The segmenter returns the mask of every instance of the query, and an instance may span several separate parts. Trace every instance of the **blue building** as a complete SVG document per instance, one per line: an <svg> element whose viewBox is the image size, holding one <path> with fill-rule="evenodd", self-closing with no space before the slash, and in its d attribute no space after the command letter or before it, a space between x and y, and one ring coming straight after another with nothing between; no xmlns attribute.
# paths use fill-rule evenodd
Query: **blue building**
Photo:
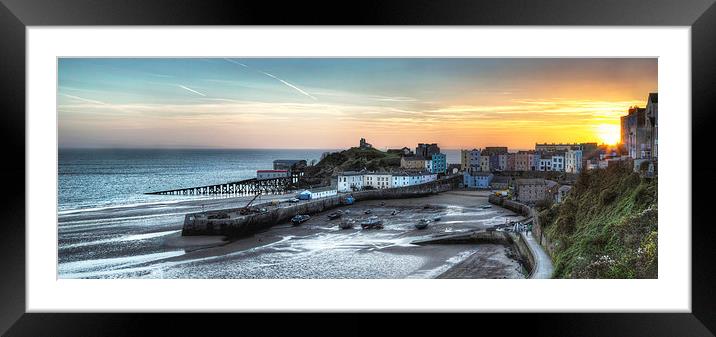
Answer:
<svg viewBox="0 0 716 337"><path fill-rule="evenodd" d="M472 172L474 173L467 172L463 172L463 181L465 186L469 188L489 188L493 178L493 174L488 172Z"/></svg>
<svg viewBox="0 0 716 337"><path fill-rule="evenodd" d="M431 159L430 172L433 173L446 173L447 167L446 159L446 155L442 153L436 153L432 155Z"/></svg>
<svg viewBox="0 0 716 337"><path fill-rule="evenodd" d="M499 170L500 164L499 159L499 155L497 154L493 154L491 155L490 156L489 163L491 172L492 171L496 171Z"/></svg>

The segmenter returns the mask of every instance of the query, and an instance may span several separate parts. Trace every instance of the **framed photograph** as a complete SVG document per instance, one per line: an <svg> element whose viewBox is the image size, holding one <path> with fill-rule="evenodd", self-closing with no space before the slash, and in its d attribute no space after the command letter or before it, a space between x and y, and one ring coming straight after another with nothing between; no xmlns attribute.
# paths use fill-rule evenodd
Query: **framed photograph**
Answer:
<svg viewBox="0 0 716 337"><path fill-rule="evenodd" d="M8 185L3 236L2 330L9 336L145 335L150 325L184 335L191 329L214 335L230 324L265 326L281 318L289 330L320 318L355 320L425 319L421 313L453 313L435 319L491 324L526 321L520 332L574 335L712 335L716 326L712 236L707 207L710 165L693 159L708 152L709 109L714 102L716 8L711 1L594 3L549 1L544 3L388 2L344 12L317 15L313 5L290 4L280 9L259 3L158 2L2 1L1 18L5 132L8 146L5 169Z"/></svg>

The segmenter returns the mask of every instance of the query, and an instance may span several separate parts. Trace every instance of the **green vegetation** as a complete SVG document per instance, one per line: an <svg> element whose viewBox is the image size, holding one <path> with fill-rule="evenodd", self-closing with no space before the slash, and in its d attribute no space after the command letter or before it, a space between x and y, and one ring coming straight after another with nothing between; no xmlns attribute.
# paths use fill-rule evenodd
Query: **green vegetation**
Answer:
<svg viewBox="0 0 716 337"><path fill-rule="evenodd" d="M335 174L344 171L356 171L364 169L371 171L387 171L400 167L400 155L396 153L389 153L378 150L374 148L360 148L354 147L347 150L331 153L326 156L316 165L307 167L305 171L305 176L303 180L305 184L314 186L321 185L326 185L330 183L330 177Z"/></svg>
<svg viewBox="0 0 716 337"><path fill-rule="evenodd" d="M657 179L643 177L633 171L629 164L613 165L604 170L594 170L580 174L570 194L562 204L555 205L541 212L539 216L545 234L554 248L551 253L555 264L555 278L657 278L657 240L658 236L657 209Z"/></svg>

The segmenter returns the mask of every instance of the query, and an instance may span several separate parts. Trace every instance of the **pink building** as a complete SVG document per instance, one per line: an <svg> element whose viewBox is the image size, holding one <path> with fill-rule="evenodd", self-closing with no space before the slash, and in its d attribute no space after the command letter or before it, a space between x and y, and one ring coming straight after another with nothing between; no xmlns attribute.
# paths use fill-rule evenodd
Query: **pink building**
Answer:
<svg viewBox="0 0 716 337"><path fill-rule="evenodd" d="M508 153L507 156L506 161L506 165L505 170L508 171L515 171L516 169L516 153Z"/></svg>
<svg viewBox="0 0 716 337"><path fill-rule="evenodd" d="M535 164L534 166L535 156L535 151L520 151L515 154L514 167L514 171L530 171L535 170Z"/></svg>

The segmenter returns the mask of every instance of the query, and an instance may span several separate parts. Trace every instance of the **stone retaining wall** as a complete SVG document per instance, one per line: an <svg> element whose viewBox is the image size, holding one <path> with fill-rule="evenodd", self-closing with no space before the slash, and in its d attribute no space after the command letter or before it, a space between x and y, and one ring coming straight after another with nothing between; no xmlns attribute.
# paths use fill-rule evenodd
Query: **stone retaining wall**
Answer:
<svg viewBox="0 0 716 337"><path fill-rule="evenodd" d="M533 218L533 224L532 231L534 235L538 240L540 244L553 259L553 254L555 247L549 240L542 230L539 218L539 212L535 209L519 202L512 200L508 200L503 197L495 196L492 196L487 200L491 203L505 208L511 210L524 216Z"/></svg>
<svg viewBox="0 0 716 337"><path fill-rule="evenodd" d="M474 232L454 234L414 241L413 244L498 244L510 246L516 250L520 257L520 261L525 267L530 275L534 269L535 265L535 257L522 237L514 233L502 231L474 231Z"/></svg>
<svg viewBox="0 0 716 337"><path fill-rule="evenodd" d="M461 176L452 176L431 182L417 185L395 188L361 191L297 203L289 206L275 208L263 213L257 213L233 218L217 219L208 219L209 216L216 216L239 211L239 208L228 209L197 213L192 213L185 215L182 235L186 236L199 235L223 235L233 237L239 237L246 236L271 227L277 224L287 222L294 216L298 214L314 214L326 211L341 205L341 200L351 194L356 202L370 200L393 199L421 197L451 190L458 187L461 180Z"/></svg>

